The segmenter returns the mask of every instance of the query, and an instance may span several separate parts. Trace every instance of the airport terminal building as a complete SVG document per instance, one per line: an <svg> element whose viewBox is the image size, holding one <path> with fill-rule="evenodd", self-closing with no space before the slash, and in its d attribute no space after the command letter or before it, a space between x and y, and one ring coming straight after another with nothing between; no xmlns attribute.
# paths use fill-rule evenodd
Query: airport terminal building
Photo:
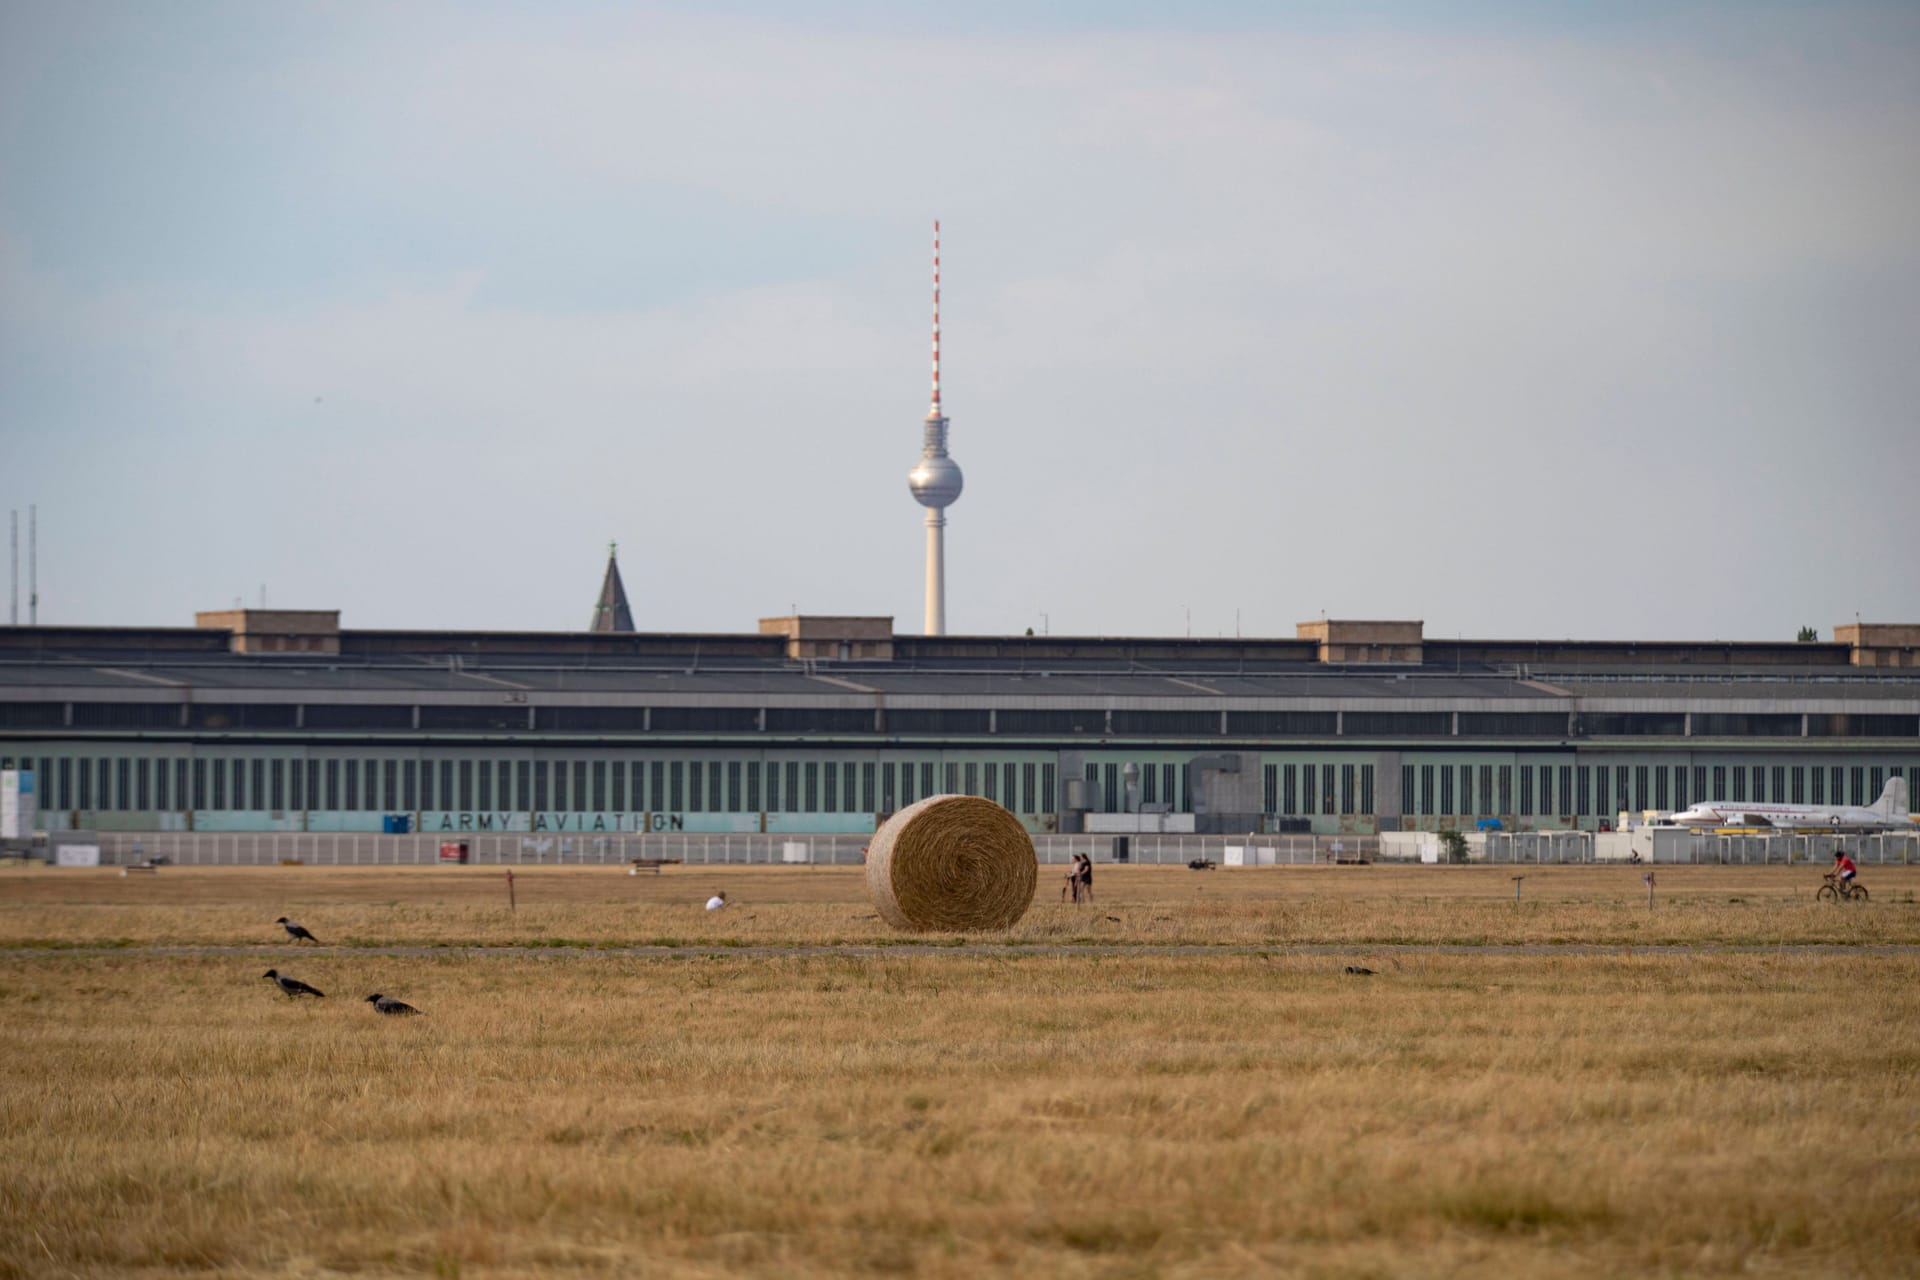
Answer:
<svg viewBox="0 0 1920 1280"><path fill-rule="evenodd" d="M1235 639L895 635L891 618L796 616L763 619L751 634L658 634L603 627L580 633L351 631L332 612L241 610L199 615L195 628L0 627L0 768L33 771L42 827L122 831L547 831L870 832L888 813L932 793L968 793L999 801L1036 833L1105 829L1351 833L1471 827L1492 819L1513 830L1601 829L1624 811L1673 810L1704 800L1867 805L1895 773L1920 795L1920 626L1843 625L1830 642L1733 643L1432 640L1417 621L1318 621L1291 638Z"/></svg>

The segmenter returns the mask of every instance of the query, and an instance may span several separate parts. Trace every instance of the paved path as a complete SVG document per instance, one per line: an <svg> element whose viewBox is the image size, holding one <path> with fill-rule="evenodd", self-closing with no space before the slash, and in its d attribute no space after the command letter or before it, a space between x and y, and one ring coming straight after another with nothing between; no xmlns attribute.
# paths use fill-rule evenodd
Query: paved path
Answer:
<svg viewBox="0 0 1920 1280"><path fill-rule="evenodd" d="M158 945L45 947L0 945L0 956L12 961L36 957L250 957L271 962L293 956L330 957L621 957L667 959L742 957L746 958L845 957L864 959L939 956L972 959L1044 957L1190 957L1283 955L1348 957L1441 955L1629 957L1636 955L1768 955L1920 956L1920 944L1526 944L1364 943L1342 944L1114 944L976 943L970 944L828 945L753 945L703 944L612 946L470 945L287 948L260 944L183 946Z"/></svg>

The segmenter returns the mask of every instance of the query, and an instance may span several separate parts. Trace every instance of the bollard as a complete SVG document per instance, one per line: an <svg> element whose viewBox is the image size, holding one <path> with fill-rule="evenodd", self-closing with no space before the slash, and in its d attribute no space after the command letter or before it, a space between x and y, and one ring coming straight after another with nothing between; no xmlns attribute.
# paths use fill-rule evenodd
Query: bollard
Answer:
<svg viewBox="0 0 1920 1280"><path fill-rule="evenodd" d="M1647 888L1648 900L1647 906L1650 911L1654 909L1655 874L1650 871L1643 876L1643 881Z"/></svg>
<svg viewBox="0 0 1920 1280"><path fill-rule="evenodd" d="M506 881L509 894L510 911L517 912L517 904L515 894L513 870L509 869L506 872Z"/></svg>

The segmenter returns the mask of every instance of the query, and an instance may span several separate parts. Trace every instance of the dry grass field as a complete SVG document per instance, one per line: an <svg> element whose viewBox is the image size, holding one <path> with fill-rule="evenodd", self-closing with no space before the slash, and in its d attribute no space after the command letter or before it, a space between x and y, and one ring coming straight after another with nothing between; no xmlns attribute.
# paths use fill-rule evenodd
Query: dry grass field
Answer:
<svg viewBox="0 0 1920 1280"><path fill-rule="evenodd" d="M273 919L284 914L304 922L323 942L342 947L871 946L958 943L955 935L904 935L883 924L867 901L861 867L670 867L658 876L597 867L515 869L516 910L509 912L505 870L497 867L177 868L123 878L115 869L27 869L0 866L0 947L269 946L286 941ZM1920 944L1920 867L1871 866L1860 873L1875 895L1867 911L1818 904L1819 868L1658 867L1651 912L1639 866L1240 868L1197 873L1182 867L1100 867L1092 908L1059 903L1060 869L1043 868L1035 907L1013 930L970 940L975 946L1373 944ZM736 902L727 913L707 914L701 904L721 888Z"/></svg>
<svg viewBox="0 0 1920 1280"><path fill-rule="evenodd" d="M1920 1275L1920 870L1869 867L1867 908L1816 906L1807 869L1661 868L1652 912L1636 869L1529 868L1517 904L1506 868L1102 869L1094 907L1060 907L1043 872L1041 902L1014 931L911 948L869 916L857 869L674 869L657 878L596 869L519 871L511 914L498 868L165 870L155 876L0 868L0 1275L1297 1276ZM274 966L329 993L292 1003L259 976ZM427 1017L381 1019L359 998L378 990L413 1002ZM272 920L299 918L329 946L292 946ZM740 905L710 916L698 903L723 886Z"/></svg>

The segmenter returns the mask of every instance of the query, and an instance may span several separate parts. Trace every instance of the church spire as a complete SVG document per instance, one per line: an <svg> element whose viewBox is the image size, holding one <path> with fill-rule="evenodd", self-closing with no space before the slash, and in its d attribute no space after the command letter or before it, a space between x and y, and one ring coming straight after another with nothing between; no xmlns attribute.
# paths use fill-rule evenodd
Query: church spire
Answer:
<svg viewBox="0 0 1920 1280"><path fill-rule="evenodd" d="M593 632L630 633L635 630L632 616L617 563L617 543L610 543L608 564L589 630Z"/></svg>

